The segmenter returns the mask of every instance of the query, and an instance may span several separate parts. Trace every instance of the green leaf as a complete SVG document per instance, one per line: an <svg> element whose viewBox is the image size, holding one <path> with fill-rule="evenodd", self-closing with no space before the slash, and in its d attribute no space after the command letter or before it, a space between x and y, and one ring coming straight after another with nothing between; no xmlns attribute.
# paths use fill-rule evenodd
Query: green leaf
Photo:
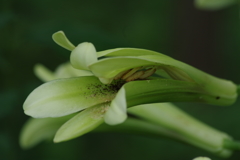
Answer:
<svg viewBox="0 0 240 160"><path fill-rule="evenodd" d="M54 138L54 142L60 142L69 140L75 138L91 131L103 123L103 116L107 109L109 105L109 103L105 103L103 104L97 105L87 109L79 113L63 125L61 127L57 132Z"/></svg>
<svg viewBox="0 0 240 160"><path fill-rule="evenodd" d="M119 124L125 121L127 117L127 112L126 114L127 106L125 92L125 91L124 87L120 89L120 90L117 94L115 98L113 99L109 108L104 116L104 119L106 123L110 125L114 125Z"/></svg>
<svg viewBox="0 0 240 160"><path fill-rule="evenodd" d="M84 109L95 105L101 103L112 100L116 93L116 90L112 91L110 86L105 85L100 82L96 77L91 76L87 77L88 76L84 77L64 79L55 80L44 84L35 89L27 98L23 106L25 114L29 115L36 118L53 117L58 117L70 114Z"/></svg>
<svg viewBox="0 0 240 160"><path fill-rule="evenodd" d="M75 115L68 115L70 116L66 116L58 118L50 118L36 119L30 118L25 124L21 132L20 137L20 146L25 149L31 148L44 140L48 140L54 137L54 136L57 131L61 126L63 124L68 120L74 116Z"/></svg>
<svg viewBox="0 0 240 160"><path fill-rule="evenodd" d="M74 67L81 70L89 70L89 65L93 63L97 62L97 55L96 50L93 44L91 43L85 42L80 44L71 52L70 59L71 63L73 66Z"/></svg>
<svg viewBox="0 0 240 160"><path fill-rule="evenodd" d="M59 31L57 32L52 35L52 37L55 42L56 43L62 47L68 50L72 51L75 47L68 39L65 35L63 31Z"/></svg>
<svg viewBox="0 0 240 160"><path fill-rule="evenodd" d="M231 137L226 134L211 127L201 122L182 111L173 105L169 103L156 103L154 104L149 104L136 106L128 109L129 112L146 120L153 123L161 126L174 132L179 136L179 140L186 142L216 154L222 157L228 157L231 155L232 151L228 149L224 148L223 141L226 139L231 139Z"/></svg>

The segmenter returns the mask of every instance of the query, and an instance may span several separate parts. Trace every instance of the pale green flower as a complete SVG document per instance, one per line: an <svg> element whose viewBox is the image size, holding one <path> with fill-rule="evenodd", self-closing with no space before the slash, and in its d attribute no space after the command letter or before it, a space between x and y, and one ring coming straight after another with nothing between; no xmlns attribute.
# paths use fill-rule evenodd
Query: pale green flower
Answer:
<svg viewBox="0 0 240 160"><path fill-rule="evenodd" d="M237 4L238 0L195 0L194 3L195 1L195 6L200 9L212 10L216 10L220 9L225 8L234 4Z"/></svg>
<svg viewBox="0 0 240 160"><path fill-rule="evenodd" d="M59 65L55 72L50 71L49 69L44 66L45 65L39 64L35 65L34 70L36 76L41 80L45 82L57 79L63 78L67 78L83 76L89 76L93 75L92 73L84 70L80 70L73 68L69 62Z"/></svg>
<svg viewBox="0 0 240 160"><path fill-rule="evenodd" d="M215 154L221 157L229 157L232 153L233 150L238 148L232 148L232 144L238 144L237 142L235 143L233 139L227 134L211 127L201 122L178 108L172 104L168 103L155 103L151 104L147 104L129 108L128 112L137 116L145 120L162 127L166 130L170 131L169 136L174 139L182 141ZM230 143L231 145L227 146Z"/></svg>
<svg viewBox="0 0 240 160"><path fill-rule="evenodd" d="M206 157L198 157L196 158L192 159L194 160L212 160L210 158Z"/></svg>
<svg viewBox="0 0 240 160"><path fill-rule="evenodd" d="M65 141L82 135L92 130L104 122L111 125L119 124L125 121L127 117L127 107L131 107L139 105L160 102L177 102L181 101L190 102L199 102L217 105L229 105L235 102L237 95L237 86L232 82L214 77L184 63L162 54L152 51L142 49L126 48L113 49L100 52L96 52L95 47L90 43L85 42L80 44L75 48L61 31L54 34L53 38L58 44L67 49L72 51L70 58L71 65L76 69L71 68L68 64L59 68L54 74L39 64L35 69L38 76L45 81L57 79L46 83L37 88L29 95L24 104L24 112L29 115L35 118L47 118L51 117L59 119L65 119L57 121L52 120L55 126L60 127L57 132L54 138L55 142ZM65 123L62 122L67 119L70 119ZM45 124L43 120L40 124ZM67 77L62 79L57 78Z"/></svg>

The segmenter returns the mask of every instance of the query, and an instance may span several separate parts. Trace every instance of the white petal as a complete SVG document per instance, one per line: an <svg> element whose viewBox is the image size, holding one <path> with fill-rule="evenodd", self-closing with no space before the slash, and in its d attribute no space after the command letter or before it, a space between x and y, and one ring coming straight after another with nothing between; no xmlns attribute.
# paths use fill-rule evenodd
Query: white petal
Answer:
<svg viewBox="0 0 240 160"><path fill-rule="evenodd" d="M77 137L89 132L97 127L101 124L103 123L103 116L108 106L107 104L101 104L87 109L81 112L65 123L57 132L54 139L54 142L59 142L69 140Z"/></svg>
<svg viewBox="0 0 240 160"><path fill-rule="evenodd" d="M48 140L54 137L55 134L60 127L68 120L74 116L75 115L68 115L70 116L66 116L58 118L48 118L36 119L30 118L26 123L23 128L21 132L20 139L20 144L22 148L27 149L32 147L44 140Z"/></svg>
<svg viewBox="0 0 240 160"><path fill-rule="evenodd" d="M68 39L65 35L63 31L59 31L57 32L52 35L52 37L55 42L56 43L62 47L68 50L72 51L75 47Z"/></svg>
<svg viewBox="0 0 240 160"><path fill-rule="evenodd" d="M92 72L84 70L81 70L73 68L71 64L69 63L63 63L65 64L61 64L60 67L59 65L55 72L55 76L58 78L69 78L74 77L85 76L89 76L93 75Z"/></svg>
<svg viewBox="0 0 240 160"><path fill-rule="evenodd" d="M85 77L73 78L56 80L46 83L35 89L28 97L24 103L24 107L25 114L29 115L36 118L54 117L58 117L66 115L77 112L91 106L111 100L113 95L106 91L101 91L108 87L104 85L95 77L91 76Z"/></svg>
<svg viewBox="0 0 240 160"><path fill-rule="evenodd" d="M105 122L110 125L116 125L121 123L125 121L127 117L127 112L126 114L127 106L125 94L125 90L124 87L120 89L116 96L112 101L110 107L106 113L104 117Z"/></svg>
<svg viewBox="0 0 240 160"><path fill-rule="evenodd" d="M34 72L37 77L44 82L50 81L56 79L56 78L53 72L51 71L43 65L41 64L36 64L34 67Z"/></svg>
<svg viewBox="0 0 240 160"><path fill-rule="evenodd" d="M93 44L91 43L86 42L79 44L72 52L70 58L71 63L75 68L83 70L89 70L88 66L93 63L96 62L97 62L97 55L96 50Z"/></svg>

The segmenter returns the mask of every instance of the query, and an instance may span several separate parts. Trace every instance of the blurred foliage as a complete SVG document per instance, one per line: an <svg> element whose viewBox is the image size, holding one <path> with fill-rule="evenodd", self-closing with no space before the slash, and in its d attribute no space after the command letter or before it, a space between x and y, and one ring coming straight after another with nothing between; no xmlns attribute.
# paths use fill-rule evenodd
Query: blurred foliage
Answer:
<svg viewBox="0 0 240 160"><path fill-rule="evenodd" d="M58 144L54 144L50 141L29 150L23 150L19 147L18 140L20 130L28 117L23 113L22 104L29 93L42 83L33 75L33 66L37 63L41 63L52 69L69 59L69 52L54 44L51 38L52 33L62 29L75 45L84 41L92 42L96 47L98 51L118 47L134 47L154 50L171 56L219 77L232 80L236 83L240 83L240 76L238 72L240 56L240 23L238 6L233 6L220 11L210 12L198 10L194 7L193 2L186 0L161 1L157 0L128 0L114 1L106 0L98 1L68 0L37 1L25 0L20 1L14 0L0 0L0 7L0 107L0 159L6 160L27 159L46 160L81 159L86 160L103 159L128 160L136 159L140 160L149 159L191 159L198 156L208 156L216 160L220 159L206 152L184 144L163 139L115 134L101 134L91 133L71 141ZM240 110L238 101L234 106L222 108L197 104L178 103L182 108L208 124L230 134L235 138L240 140L239 116ZM230 159L239 160L240 152L236 152Z"/></svg>

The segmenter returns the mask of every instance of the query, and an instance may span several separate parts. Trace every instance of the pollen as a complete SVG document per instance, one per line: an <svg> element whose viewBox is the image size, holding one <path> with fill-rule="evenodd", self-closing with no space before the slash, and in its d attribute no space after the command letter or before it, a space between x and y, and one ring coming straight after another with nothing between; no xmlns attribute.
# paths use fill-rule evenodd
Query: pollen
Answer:
<svg viewBox="0 0 240 160"><path fill-rule="evenodd" d="M104 115L108 109L110 105L110 102L106 102L108 103L99 104L99 106L93 107L92 110L93 114L92 114L91 118L96 119L103 118Z"/></svg>
<svg viewBox="0 0 240 160"><path fill-rule="evenodd" d="M122 80L120 78L119 80L115 80L110 84L105 84L99 83L93 84L89 84L87 87L88 90L87 91L85 94L86 99L91 98L103 99L104 102L109 102L114 98L116 94L125 82L125 81Z"/></svg>

